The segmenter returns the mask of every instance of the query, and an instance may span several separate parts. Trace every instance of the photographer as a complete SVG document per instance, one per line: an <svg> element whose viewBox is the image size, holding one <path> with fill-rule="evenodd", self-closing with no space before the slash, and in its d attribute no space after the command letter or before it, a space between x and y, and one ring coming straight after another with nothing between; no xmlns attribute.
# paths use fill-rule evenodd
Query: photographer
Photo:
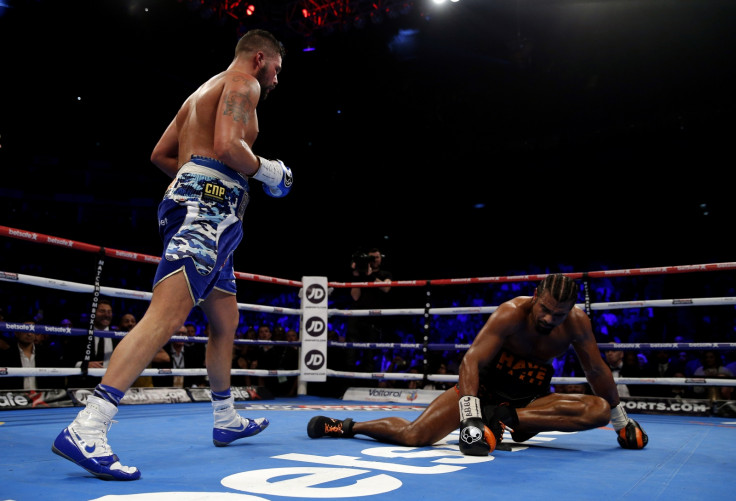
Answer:
<svg viewBox="0 0 736 501"><path fill-rule="evenodd" d="M354 280L358 281L373 282L371 281L389 282L393 279L391 272L381 269L383 255L378 249L374 248L367 253L357 252L353 255L351 266ZM386 294L390 291L391 287L387 286L386 287L370 288L351 288L351 296L355 304L355 309L373 309L380 308ZM357 303L361 305L365 304L367 306L357 306ZM381 291L377 295L375 291Z"/></svg>
<svg viewBox="0 0 736 501"><path fill-rule="evenodd" d="M382 268L382 261L384 257L378 248L372 248L367 253L361 252L354 253L352 257L351 266L353 281L360 282L390 282L392 278L392 273ZM351 342L364 342L368 343L393 342L385 332L384 318L379 316L370 316L366 317L349 317L347 324L347 332L346 341ZM351 309L362 310L380 310L388 307L390 286L383 287L353 287L350 291L351 299ZM359 358L354 350L349 350L350 365L357 365L357 369L361 372L380 370L381 354L378 350L363 350ZM374 355L378 356L378 360L374 360Z"/></svg>

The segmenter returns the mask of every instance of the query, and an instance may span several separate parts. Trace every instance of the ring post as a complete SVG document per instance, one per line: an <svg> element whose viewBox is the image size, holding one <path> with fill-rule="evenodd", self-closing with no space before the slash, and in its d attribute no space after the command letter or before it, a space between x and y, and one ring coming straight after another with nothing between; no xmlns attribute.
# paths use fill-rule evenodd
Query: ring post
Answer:
<svg viewBox="0 0 736 501"><path fill-rule="evenodd" d="M300 382L325 382L327 374L328 283L326 277L303 277L302 281L301 308L302 306L301 323Z"/></svg>

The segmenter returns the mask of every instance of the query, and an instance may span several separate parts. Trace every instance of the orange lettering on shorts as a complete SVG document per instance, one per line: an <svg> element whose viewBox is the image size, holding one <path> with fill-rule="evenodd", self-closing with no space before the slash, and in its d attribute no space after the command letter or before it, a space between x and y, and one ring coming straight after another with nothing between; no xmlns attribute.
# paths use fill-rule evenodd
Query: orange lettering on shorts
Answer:
<svg viewBox="0 0 736 501"><path fill-rule="evenodd" d="M525 361L524 360L520 360L514 364L513 369L514 371L518 371L526 368L527 366Z"/></svg>
<svg viewBox="0 0 736 501"><path fill-rule="evenodd" d="M514 358L513 354L512 354L507 351L503 351L499 359L497 366L498 369L502 369L503 366L509 367L513 367L514 363Z"/></svg>

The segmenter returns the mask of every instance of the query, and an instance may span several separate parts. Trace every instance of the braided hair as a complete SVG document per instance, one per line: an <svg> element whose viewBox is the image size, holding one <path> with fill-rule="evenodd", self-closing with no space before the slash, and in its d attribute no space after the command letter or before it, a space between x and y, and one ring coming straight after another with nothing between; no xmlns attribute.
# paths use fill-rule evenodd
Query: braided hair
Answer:
<svg viewBox="0 0 736 501"><path fill-rule="evenodd" d="M577 301L578 297L578 285L573 279L561 274L550 274L543 279L538 285L536 289L536 293L537 297L541 297L545 293L549 293L556 301L560 302Z"/></svg>

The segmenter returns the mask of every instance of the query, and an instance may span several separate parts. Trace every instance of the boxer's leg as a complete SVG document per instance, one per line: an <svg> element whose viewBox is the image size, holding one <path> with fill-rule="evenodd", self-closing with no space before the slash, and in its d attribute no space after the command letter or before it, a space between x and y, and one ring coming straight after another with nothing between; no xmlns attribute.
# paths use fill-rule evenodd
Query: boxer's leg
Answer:
<svg viewBox="0 0 736 501"><path fill-rule="evenodd" d="M594 395L552 393L543 397L538 398L525 407L517 409L518 423L511 437L516 441L523 441L540 432L547 431L560 431L565 432L582 431L596 428L607 425L610 419L610 405L603 399Z"/></svg>
<svg viewBox="0 0 736 501"><path fill-rule="evenodd" d="M392 443L407 446L425 446L434 444L445 437L459 426L460 418L458 404L458 395L453 387L436 398L413 423L401 417L390 417L362 422L356 422L347 419L343 421L319 416L313 417L308 425L308 435L312 438L328 437L341 438L349 438L355 435L362 434L382 442Z"/></svg>
<svg viewBox="0 0 736 501"><path fill-rule="evenodd" d="M183 325L193 304L184 272L179 272L164 279L154 290L150 306L141 320L123 339L114 351L107 371L94 395L87 398L87 406L78 413L74 421L58 435L52 446L52 451L82 467L100 478L118 480L134 480L140 478L140 470L122 465L107 443L107 433L117 412L117 402L179 326Z"/></svg>
<svg viewBox="0 0 736 501"><path fill-rule="evenodd" d="M214 418L213 442L217 447L225 446L236 440L258 434L270 424L266 418L249 419L241 417L234 408L234 398L230 392L230 375L234 337L239 319L236 297L232 294L219 289L214 289L201 306L206 315L210 325L210 336L208 340L206 365L211 387Z"/></svg>

